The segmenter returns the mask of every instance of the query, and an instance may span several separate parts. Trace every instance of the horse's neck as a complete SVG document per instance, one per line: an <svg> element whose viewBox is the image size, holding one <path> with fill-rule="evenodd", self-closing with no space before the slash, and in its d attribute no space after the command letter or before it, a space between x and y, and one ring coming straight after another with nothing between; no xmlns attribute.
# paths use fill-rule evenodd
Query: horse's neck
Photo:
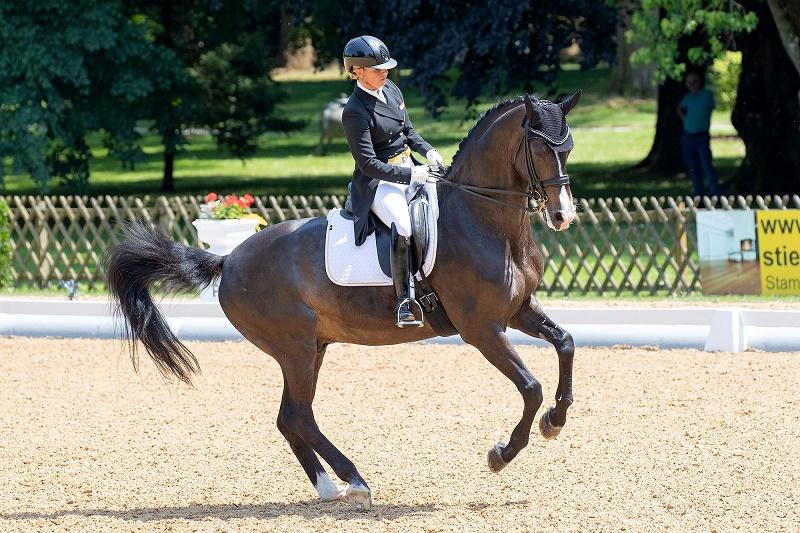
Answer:
<svg viewBox="0 0 800 533"><path fill-rule="evenodd" d="M466 233L473 237L479 237L474 233L479 233L484 236L514 242L520 242L526 240L530 235L530 224L527 212L513 207L501 205L452 187L439 187L440 223L447 227L445 231L449 234ZM507 203L525 205L518 199L499 195L491 196ZM469 176L465 176L465 183Z"/></svg>
<svg viewBox="0 0 800 533"><path fill-rule="evenodd" d="M512 110L501 117L502 123L496 122L470 140L470 144L452 169L449 179L456 183L505 191L526 192L526 187L514 169L514 149L521 133L518 127L520 118ZM529 227L527 213L523 210L527 205L527 199L520 196L486 193L490 197L509 205L503 205L472 195L467 192L447 187L445 194L445 210L451 211L454 218L458 216L468 216L494 234L515 235Z"/></svg>

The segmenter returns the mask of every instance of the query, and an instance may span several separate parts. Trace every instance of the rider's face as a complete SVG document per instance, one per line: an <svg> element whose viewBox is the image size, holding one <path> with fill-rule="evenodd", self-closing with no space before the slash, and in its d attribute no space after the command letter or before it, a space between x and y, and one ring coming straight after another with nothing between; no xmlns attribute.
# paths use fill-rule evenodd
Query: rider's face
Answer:
<svg viewBox="0 0 800 533"><path fill-rule="evenodd" d="M359 73L358 67L356 67L356 74L360 76L360 80L364 86L371 90L377 90L385 85L388 74L388 69L377 69L366 67L361 68Z"/></svg>

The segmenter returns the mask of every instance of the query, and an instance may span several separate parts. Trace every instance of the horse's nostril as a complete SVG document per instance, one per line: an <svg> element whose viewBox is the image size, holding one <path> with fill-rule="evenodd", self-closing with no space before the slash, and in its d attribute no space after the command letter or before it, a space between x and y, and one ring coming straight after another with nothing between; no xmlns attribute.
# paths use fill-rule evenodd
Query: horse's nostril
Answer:
<svg viewBox="0 0 800 533"><path fill-rule="evenodd" d="M564 216L562 212L561 211L557 211L554 216L554 221L560 224L560 223L564 222Z"/></svg>

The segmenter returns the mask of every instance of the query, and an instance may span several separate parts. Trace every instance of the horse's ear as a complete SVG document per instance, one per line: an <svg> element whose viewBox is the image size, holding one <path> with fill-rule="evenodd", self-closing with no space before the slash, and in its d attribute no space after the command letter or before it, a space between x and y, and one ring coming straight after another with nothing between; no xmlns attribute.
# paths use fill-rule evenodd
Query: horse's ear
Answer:
<svg viewBox="0 0 800 533"><path fill-rule="evenodd" d="M525 94L524 99L526 110L526 121L529 128L537 128L541 123L542 117L540 107L532 102L529 95Z"/></svg>
<svg viewBox="0 0 800 533"><path fill-rule="evenodd" d="M578 89L574 94L565 100L558 104L564 116L565 116L577 105L581 98L582 94L582 90Z"/></svg>

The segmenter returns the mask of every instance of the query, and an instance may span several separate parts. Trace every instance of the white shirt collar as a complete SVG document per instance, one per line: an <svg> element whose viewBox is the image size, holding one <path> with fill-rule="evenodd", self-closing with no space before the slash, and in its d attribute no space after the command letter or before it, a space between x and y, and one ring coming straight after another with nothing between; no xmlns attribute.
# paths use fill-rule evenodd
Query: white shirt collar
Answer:
<svg viewBox="0 0 800 533"><path fill-rule="evenodd" d="M357 81L358 87L369 94L373 96L385 104L387 101L382 88L375 90L371 90L365 87L361 82L362 81Z"/></svg>

